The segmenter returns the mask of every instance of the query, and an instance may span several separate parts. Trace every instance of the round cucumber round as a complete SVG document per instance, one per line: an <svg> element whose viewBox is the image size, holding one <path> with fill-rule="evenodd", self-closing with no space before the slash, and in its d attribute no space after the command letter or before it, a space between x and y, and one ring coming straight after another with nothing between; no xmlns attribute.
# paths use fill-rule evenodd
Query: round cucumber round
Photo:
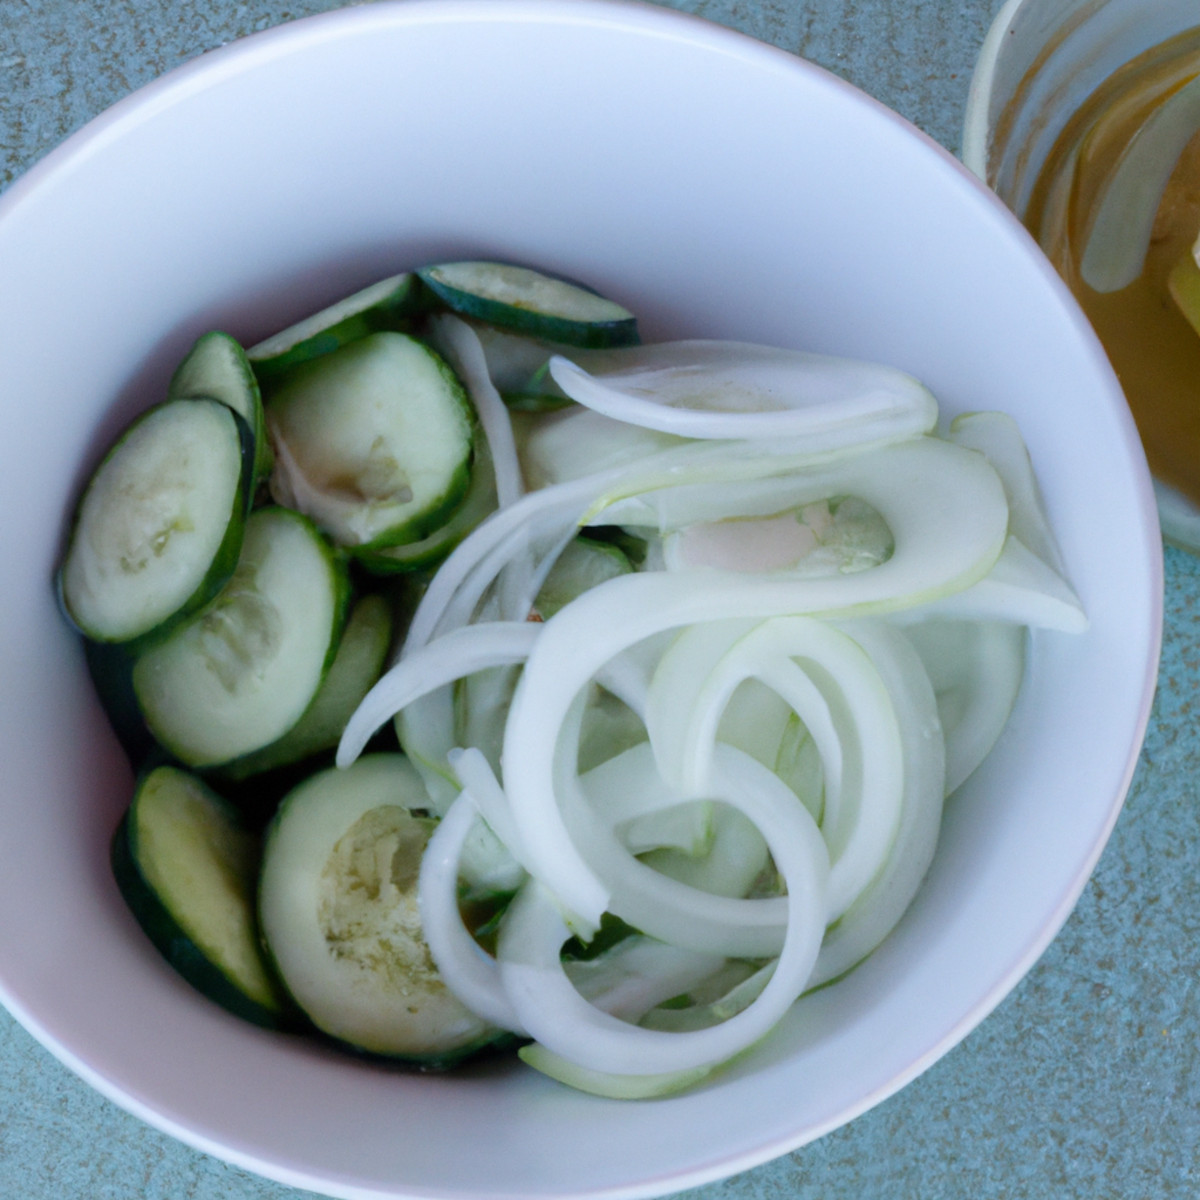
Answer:
<svg viewBox="0 0 1200 1200"><path fill-rule="evenodd" d="M145 413L126 430L92 475L78 506L59 579L63 605L72 621L86 636L101 642L129 641L164 629L204 605L225 585L235 567L240 550L252 476L245 425L223 404L214 399L166 401Z"/></svg>
<svg viewBox="0 0 1200 1200"><path fill-rule="evenodd" d="M350 295L251 347L246 353L255 371L265 381L276 381L296 366L334 351L373 332L384 330L402 330L409 318L425 307L423 291L415 274L403 273L382 280Z"/></svg>
<svg viewBox="0 0 1200 1200"><path fill-rule="evenodd" d="M576 284L523 267L488 261L468 261L433 265L417 272L426 286L452 311L541 339L571 346L596 348L636 344L639 340L635 316L622 306Z"/></svg>
<svg viewBox="0 0 1200 1200"><path fill-rule="evenodd" d="M349 720L383 669L392 637L393 620L390 605L382 595L370 594L359 600L351 611L331 665L313 700L298 722L275 742L222 768L222 777L237 780L296 763L336 746Z"/></svg>
<svg viewBox="0 0 1200 1200"><path fill-rule="evenodd" d="M255 908L255 891L260 854L260 838L242 827L237 812L196 777L174 767L162 766L148 773L139 784L132 803L116 832L111 850L115 880L129 908L157 949L188 982L226 1009L257 1024L275 1028L289 1024L289 1008L261 953Z"/></svg>
<svg viewBox="0 0 1200 1200"><path fill-rule="evenodd" d="M293 999L317 1028L339 1041L369 1053L408 1060L427 1066L446 1066L497 1038L499 1032L474 1015L449 991L433 963L424 935L416 896L421 858L435 822L418 814L429 802L418 774L402 755L368 755L346 770L331 769L313 776L286 796L267 834L259 890L260 923L270 956Z"/></svg>
<svg viewBox="0 0 1200 1200"><path fill-rule="evenodd" d="M344 570L312 523L299 514L278 507L259 510L247 520L242 554L230 582L207 608L140 655L133 669L133 686L147 724L160 743L181 761L193 767L218 766L274 742L297 723L311 703L332 660L344 618L348 586Z"/></svg>
<svg viewBox="0 0 1200 1200"><path fill-rule="evenodd" d="M168 386L168 399L210 398L225 404L242 418L253 433L254 447L254 472L256 480L265 479L270 473L273 457L266 431L264 412L259 385L242 346L228 333L212 331L200 337L176 370Z"/></svg>
<svg viewBox="0 0 1200 1200"><path fill-rule="evenodd" d="M473 435L472 412L461 384L440 357L418 340L397 332L377 332L295 370L270 400L266 416L277 456L270 489L277 502L307 514L341 546L374 548L416 542L441 526L461 501L468 485Z"/></svg>

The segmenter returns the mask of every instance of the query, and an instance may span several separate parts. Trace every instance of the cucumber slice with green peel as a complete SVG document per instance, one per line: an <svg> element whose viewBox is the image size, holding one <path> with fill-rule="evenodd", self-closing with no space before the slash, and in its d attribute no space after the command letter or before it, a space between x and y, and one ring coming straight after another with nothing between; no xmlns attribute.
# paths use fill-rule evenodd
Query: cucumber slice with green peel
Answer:
<svg viewBox="0 0 1200 1200"><path fill-rule="evenodd" d="M347 621L330 668L315 697L297 724L275 742L228 765L221 773L223 777L237 780L298 762L336 746L350 718L383 669L392 637L393 625L391 607L382 596L373 594L364 597L355 604Z"/></svg>
<svg viewBox="0 0 1200 1200"><path fill-rule="evenodd" d="M253 432L255 480L265 479L270 473L273 457L266 431L263 404L259 385L243 348L232 336L220 331L212 331L200 337L176 370L168 387L168 399L210 398L225 404L241 417Z"/></svg>
<svg viewBox="0 0 1200 1200"><path fill-rule="evenodd" d="M148 773L140 782L131 806L113 838L112 857L113 872L125 902L157 949L190 984L226 1009L257 1024L274 1028L288 1025L290 1010L263 957L258 937L255 894L261 848L259 838L242 827L237 812L196 777L174 767L162 766Z"/></svg>
<svg viewBox="0 0 1200 1200"><path fill-rule="evenodd" d="M618 547L610 542L579 536L568 544L549 572L534 602L535 616L543 620L548 620L578 596L608 580L632 572L630 561Z"/></svg>
<svg viewBox="0 0 1200 1200"><path fill-rule="evenodd" d="M403 331L409 319L426 307L426 296L416 275L402 272L360 290L251 347L246 353L256 373L265 381L275 381L295 367L336 350L371 333L386 330Z"/></svg>
<svg viewBox="0 0 1200 1200"><path fill-rule="evenodd" d="M636 344L639 340L635 316L629 310L578 285L530 269L497 262L469 261L429 266L417 272L427 287L452 311L531 336L575 347L610 347Z"/></svg>
<svg viewBox="0 0 1200 1200"><path fill-rule="evenodd" d="M429 1067L446 1067L503 1035L473 1014L449 991L436 968L423 935L417 896L420 861L435 822L421 814L430 802L419 776L403 755L368 755L346 770L330 769L310 778L286 797L267 834L259 890L260 923L270 956L292 997L317 1028L339 1041L372 1054L400 1058Z"/></svg>
<svg viewBox="0 0 1200 1200"><path fill-rule="evenodd" d="M312 523L299 514L278 507L257 510L247 521L241 558L230 582L208 607L139 656L133 668L133 686L148 726L160 743L183 763L195 767L219 766L272 743L295 725L311 704L332 660L345 615L348 586L344 570Z"/></svg>
<svg viewBox="0 0 1200 1200"><path fill-rule="evenodd" d="M436 565L457 546L460 541L497 508L497 488L490 450L486 438L480 436L475 438L470 480L462 501L445 523L421 540L403 545L353 551L355 560L372 573L385 575L424 569Z"/></svg>
<svg viewBox="0 0 1200 1200"><path fill-rule="evenodd" d="M226 584L238 560L252 483L252 449L246 427L224 404L208 399L168 401L146 412L128 428L98 467L80 499L59 580L62 600L68 616L87 637L104 642L128 641L162 631L207 603Z"/></svg>
<svg viewBox="0 0 1200 1200"><path fill-rule="evenodd" d="M462 385L439 356L424 344L402 333L377 332L295 370L267 406L267 420L277 457L270 485L275 501L311 516L340 546L374 548L417 542L439 528L454 512L468 488L473 437L472 413Z"/></svg>

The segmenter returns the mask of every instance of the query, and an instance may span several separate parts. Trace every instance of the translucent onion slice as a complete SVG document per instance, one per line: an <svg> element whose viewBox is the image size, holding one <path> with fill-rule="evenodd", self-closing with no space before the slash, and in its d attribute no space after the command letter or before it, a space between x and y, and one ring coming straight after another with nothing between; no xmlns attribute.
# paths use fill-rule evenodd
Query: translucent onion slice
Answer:
<svg viewBox="0 0 1200 1200"><path fill-rule="evenodd" d="M514 1007L528 1031L552 1053L589 1070L641 1076L695 1069L724 1061L769 1032L803 990L818 952L823 931L828 858L818 829L793 794L769 770L730 746L717 751L722 790L738 794L738 806L760 827L787 885L787 935L772 977L755 1002L719 1026L682 1033L667 1033L626 1024L588 1003L571 984L561 965L559 951L569 932L557 904L541 883L532 879L518 895L504 918L498 948L501 976Z"/></svg>
<svg viewBox="0 0 1200 1200"><path fill-rule="evenodd" d="M585 480L527 494L518 501L493 514L466 537L444 561L427 588L414 614L405 640L404 653L410 653L423 646L434 637L446 609L473 576L482 572L487 577L472 589L476 603L508 562L527 547L531 529L558 528L565 534L573 530L593 499L596 487L593 481Z"/></svg>
<svg viewBox="0 0 1200 1200"><path fill-rule="evenodd" d="M601 667L628 647L661 632L700 621L768 617L783 614L848 617L908 609L970 586L990 570L1004 544L1008 510L999 477L980 455L930 439L915 439L880 451L839 460L835 493L859 495L878 510L892 530L896 547L891 559L874 569L847 576L797 582L782 574L754 577L710 571L640 574L614 579L581 596L544 626L517 688L506 729L504 753L505 785L534 872L581 924L597 923L610 897L565 826L556 794L555 763L560 753L573 761L574 748L559 750L559 735L575 698ZM828 496L830 477L822 477L819 488Z"/></svg>
<svg viewBox="0 0 1200 1200"><path fill-rule="evenodd" d="M636 1022L653 1008L691 989L716 974L726 964L723 957L687 951L634 933L595 958L584 960L564 960L564 971L577 991L598 1008L624 1021Z"/></svg>
<svg viewBox="0 0 1200 1200"><path fill-rule="evenodd" d="M748 964L730 964L742 967L743 977L723 994L714 1000L681 1008L658 1008L646 1014L640 1022L644 1027L676 1032L707 1027L724 1021L742 1011L759 996L769 981L774 970L774 964L770 963L755 970Z"/></svg>
<svg viewBox="0 0 1200 1200"><path fill-rule="evenodd" d="M945 775L944 754L934 693L919 657L899 632L882 622L856 622L847 629L870 656L890 695L899 724L903 750L903 800L898 827L889 853L881 869L843 916L828 929L808 987L815 987L839 977L869 954L891 932L911 903L932 861L940 829Z"/></svg>
<svg viewBox="0 0 1200 1200"><path fill-rule="evenodd" d="M374 733L396 713L421 697L466 676L489 668L523 662L535 645L541 626L527 622L495 622L461 628L404 657L377 681L347 725L338 748L336 763L343 768L354 762Z"/></svg>
<svg viewBox="0 0 1200 1200"><path fill-rule="evenodd" d="M450 764L461 781L463 789L470 794L473 803L483 818L519 862L524 862L521 840L513 819L507 798L490 764L480 750L474 747L452 749L449 756Z"/></svg>
<svg viewBox="0 0 1200 1200"><path fill-rule="evenodd" d="M779 953L785 934L787 904L781 897L746 899L705 891L664 874L634 856L614 832L614 827L636 815L678 807L681 798L659 778L651 747L644 742L583 776L577 795L568 779L563 782L568 801L567 819L594 872L611 891L611 913L650 936L688 950L727 957L767 957ZM729 793L733 782L742 788L760 786L767 775L774 781L770 786L779 803L786 797L798 809L803 809L796 797L773 773L739 750L739 759L754 763L756 774L741 765L735 776L728 767L713 772L711 799L720 799L743 813L744 796ZM731 747L717 747L719 757Z"/></svg>
<svg viewBox="0 0 1200 1200"><path fill-rule="evenodd" d="M946 752L945 794L952 795L988 755L1007 723L1019 691L1024 672L1027 632L1023 626L1002 622L978 622L931 618L905 627L904 633L920 657L934 689Z"/></svg>
<svg viewBox="0 0 1200 1200"><path fill-rule="evenodd" d="M444 983L462 1003L478 1016L499 1028L521 1034L525 1031L504 989L496 961L481 948L464 926L458 907L459 864L466 840L479 816L470 794L464 791L453 803L434 831L422 858L418 886L418 904L425 941Z"/></svg>
<svg viewBox="0 0 1200 1200"><path fill-rule="evenodd" d="M805 437L815 449L827 451L884 437L905 438L931 431L937 419L937 403L924 385L892 367L824 355L725 341L687 341L650 345L587 360L593 372L559 355L550 360L550 374L568 396L589 408L626 423L690 438L719 439Z"/></svg>
<svg viewBox="0 0 1200 1200"><path fill-rule="evenodd" d="M900 820L904 779L900 730L890 694L868 656L852 638L820 621L795 616L764 621L734 643L706 677L684 689L673 659L687 655L690 642L703 636L703 626L687 631L666 655L652 686L647 712L651 743L665 778L681 780L685 795L707 786L719 720L735 690L749 677L760 680L787 701L819 744L827 785L827 808L822 830L831 851L830 922L841 916L883 866ZM690 704L680 704L679 696L693 696Z"/></svg>
<svg viewBox="0 0 1200 1200"><path fill-rule="evenodd" d="M936 616L983 621L1005 621L1025 626L1080 634L1088 629L1088 618L1079 599L1065 580L1013 535L1006 539L1003 551L987 575L969 588L934 599L921 611L898 612L895 619L901 623Z"/></svg>
<svg viewBox="0 0 1200 1200"><path fill-rule="evenodd" d="M440 314L429 321L429 337L432 345L447 361L465 387L478 416L491 452L499 506L505 507L517 500L524 491L510 415L506 406L491 380L484 351L476 332L462 320L450 314Z"/></svg>
<svg viewBox="0 0 1200 1200"><path fill-rule="evenodd" d="M576 1090L610 1099L625 1100L643 1100L659 1098L692 1088L711 1074L714 1067L705 1066L688 1070L647 1075L626 1075L585 1069L535 1042L519 1048L518 1055L524 1063L543 1074Z"/></svg>
<svg viewBox="0 0 1200 1200"><path fill-rule="evenodd" d="M1044 502L1028 451L1015 420L1007 414L998 412L980 412L960 415L950 424L949 441L982 453L997 472L1004 486L1010 513L1009 532L1061 576L1066 574L1061 552L1046 513Z"/></svg>

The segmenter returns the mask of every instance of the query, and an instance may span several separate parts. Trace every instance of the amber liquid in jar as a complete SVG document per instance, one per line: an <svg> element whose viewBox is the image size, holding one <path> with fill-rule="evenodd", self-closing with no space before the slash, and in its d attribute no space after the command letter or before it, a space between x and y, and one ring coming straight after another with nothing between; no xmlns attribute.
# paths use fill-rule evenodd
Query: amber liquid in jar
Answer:
<svg viewBox="0 0 1200 1200"><path fill-rule="evenodd" d="M1200 74L1200 31L1199 27L1150 50L1124 66L1095 91L1072 118L1053 147L1033 190L1025 221L1084 309L1106 350L1127 397L1154 475L1200 504L1200 335L1184 316L1167 288L1167 276L1200 236L1200 133L1193 137L1176 166L1159 207L1144 270L1136 281L1120 291L1102 294L1089 287L1081 276L1080 263L1100 190L1135 133L1163 101Z"/></svg>

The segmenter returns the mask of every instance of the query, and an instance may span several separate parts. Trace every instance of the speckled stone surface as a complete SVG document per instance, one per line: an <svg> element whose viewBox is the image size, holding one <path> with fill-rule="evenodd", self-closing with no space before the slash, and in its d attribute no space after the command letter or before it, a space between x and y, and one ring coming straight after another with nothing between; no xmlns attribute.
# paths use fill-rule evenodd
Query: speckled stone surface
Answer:
<svg viewBox="0 0 1200 1200"><path fill-rule="evenodd" d="M822 1141L746 1174L686 1194L699 1200L1161 1200L1200 1196L1200 796L1200 740L1194 707L1200 681L1200 562L1176 551L1167 553L1166 634L1160 686L1145 748L1122 819L1073 917L1025 981L966 1041L898 1095ZM109 104L171 67L237 36L338 5L320 0L280 5L261 0L0 0L0 187L8 184L53 146ZM278 1200L304 1195L239 1171L160 1135L90 1091L0 1012L0 1200ZM688 0L679 6L811 58L869 91L955 151L971 68L998 0Z"/></svg>

